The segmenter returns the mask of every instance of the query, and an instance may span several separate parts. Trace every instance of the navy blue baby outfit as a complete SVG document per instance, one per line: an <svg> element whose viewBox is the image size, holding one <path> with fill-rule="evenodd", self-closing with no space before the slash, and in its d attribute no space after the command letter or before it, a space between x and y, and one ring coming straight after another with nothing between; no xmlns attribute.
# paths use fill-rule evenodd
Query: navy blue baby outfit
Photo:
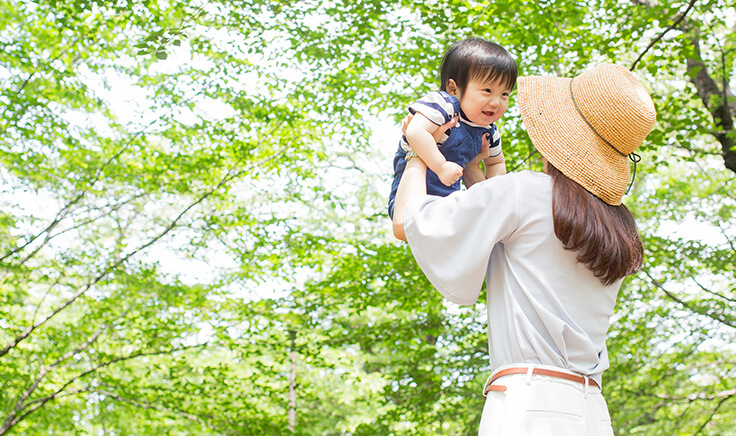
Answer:
<svg viewBox="0 0 736 436"><path fill-rule="evenodd" d="M439 149L447 161L452 161L464 168L468 162L475 158L481 150L482 137L489 134L490 142L490 156L496 156L501 153L501 138L495 123L488 126L481 126L473 123L464 116L457 98L443 91L435 91L429 93L424 97L410 106L409 111L413 114L420 113L439 126L451 120L454 116L459 115L459 121L456 126L447 132L438 144ZM389 216L393 218L394 205L397 189L407 163L406 155L410 148L404 135L401 140L393 161L394 175L388 205ZM446 196L461 189L459 180L450 186L444 185L436 174L428 167L427 172L427 195Z"/></svg>

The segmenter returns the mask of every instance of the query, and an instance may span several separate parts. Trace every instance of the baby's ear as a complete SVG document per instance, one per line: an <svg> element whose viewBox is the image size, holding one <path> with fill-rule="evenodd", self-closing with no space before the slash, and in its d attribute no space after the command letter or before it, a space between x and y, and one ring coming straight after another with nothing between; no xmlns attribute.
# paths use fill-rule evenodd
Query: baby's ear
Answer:
<svg viewBox="0 0 736 436"><path fill-rule="evenodd" d="M446 89L448 93L449 94L457 97L458 91L458 87L454 79L448 79L446 86Z"/></svg>

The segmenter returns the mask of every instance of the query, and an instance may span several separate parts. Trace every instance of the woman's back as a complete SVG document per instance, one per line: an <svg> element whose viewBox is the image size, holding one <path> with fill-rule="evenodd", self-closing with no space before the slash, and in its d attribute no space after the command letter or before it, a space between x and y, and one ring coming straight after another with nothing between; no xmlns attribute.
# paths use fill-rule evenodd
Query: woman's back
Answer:
<svg viewBox="0 0 736 436"><path fill-rule="evenodd" d="M523 171L480 182L468 190L439 201L438 197L426 197L408 206L417 208L405 225L408 238L416 242L412 251L433 285L450 300L460 304L472 304L477 300L482 282L487 273L487 291L490 355L493 368L520 362L534 363L565 368L591 377L600 384L600 375L608 366L605 344L605 335L621 281L606 287L588 268L577 261L575 253L565 249L555 234L552 215L552 180L547 174Z"/></svg>
<svg viewBox="0 0 736 436"><path fill-rule="evenodd" d="M605 336L609 319L612 314L621 280L606 287L588 268L577 261L575 253L565 249L555 234L551 210L552 187L550 177L542 173L524 172L517 174L516 190L519 201L517 230L493 250L490 262L487 287L488 311L495 315L488 318L491 325L489 332L491 361L494 367L520 362L536 363L565 368L591 377L601 385L600 374L609 366L605 349Z"/></svg>

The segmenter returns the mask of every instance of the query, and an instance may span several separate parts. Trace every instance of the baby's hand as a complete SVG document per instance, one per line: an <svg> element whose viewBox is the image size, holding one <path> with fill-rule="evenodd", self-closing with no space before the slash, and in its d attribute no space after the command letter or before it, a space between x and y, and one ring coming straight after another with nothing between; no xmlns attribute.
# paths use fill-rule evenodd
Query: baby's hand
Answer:
<svg viewBox="0 0 736 436"><path fill-rule="evenodd" d="M450 186L461 178L463 173L463 170L461 166L454 162L446 161L442 166L437 174L441 182L447 186Z"/></svg>

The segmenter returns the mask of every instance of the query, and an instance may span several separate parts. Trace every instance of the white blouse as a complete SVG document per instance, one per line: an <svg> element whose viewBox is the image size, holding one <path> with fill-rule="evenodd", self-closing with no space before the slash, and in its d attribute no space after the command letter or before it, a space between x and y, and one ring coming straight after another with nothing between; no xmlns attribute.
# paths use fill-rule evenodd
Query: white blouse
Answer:
<svg viewBox="0 0 736 436"><path fill-rule="evenodd" d="M609 366L605 340L621 280L607 287L583 265L576 262L576 254L565 249L554 234L551 202L552 178L540 172L522 171L489 179L445 197L423 196L411 199L405 211L404 229L412 252L421 269L438 291L451 301L463 305L473 305L478 298L482 284L486 279L490 362L493 369L510 364L532 363L561 367L590 377L602 386L601 375Z"/></svg>

